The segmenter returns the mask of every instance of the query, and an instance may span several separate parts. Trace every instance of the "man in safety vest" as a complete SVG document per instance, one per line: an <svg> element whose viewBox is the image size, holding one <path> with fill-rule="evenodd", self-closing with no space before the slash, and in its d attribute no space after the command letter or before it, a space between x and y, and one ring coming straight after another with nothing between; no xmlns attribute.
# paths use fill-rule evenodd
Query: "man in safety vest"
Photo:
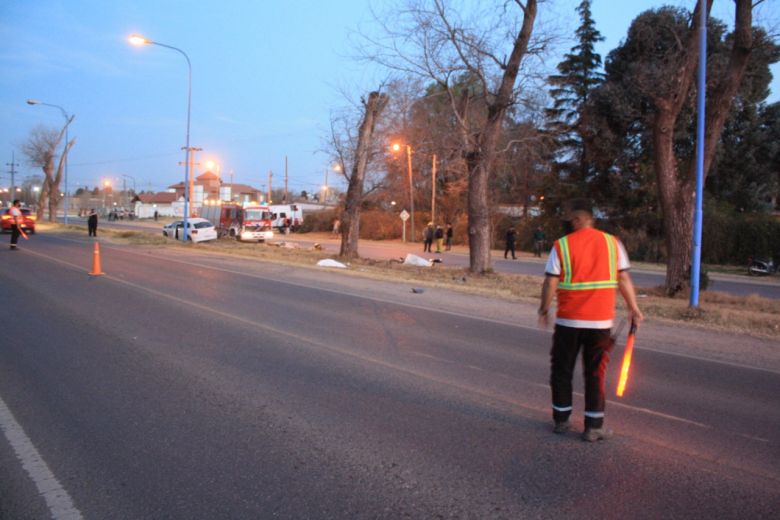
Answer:
<svg viewBox="0 0 780 520"><path fill-rule="evenodd" d="M547 261L540 308L538 312L540 325L547 328L549 311L553 298L557 293L557 308L551 355L551 378L554 433L564 433L572 429L569 420L572 410L572 378L579 351L582 347L585 379L585 428L581 439L592 442L608 438L612 432L603 427L605 404L605 374L613 341L610 335L615 313L616 290L619 290L628 307L630 318L638 325L644 317L637 304L634 288L628 271L630 266L624 247L617 238L594 228L592 208L588 200L576 199L565 205L563 219L570 224L573 231L555 242Z"/></svg>

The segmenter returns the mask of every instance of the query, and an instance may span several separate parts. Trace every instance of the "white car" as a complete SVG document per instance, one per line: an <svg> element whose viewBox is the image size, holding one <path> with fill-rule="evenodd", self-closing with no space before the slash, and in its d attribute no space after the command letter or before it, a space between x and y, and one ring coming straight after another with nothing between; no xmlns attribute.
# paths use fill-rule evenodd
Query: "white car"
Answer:
<svg viewBox="0 0 780 520"><path fill-rule="evenodd" d="M211 222L202 218L193 217L189 219L187 223L189 239L193 242L199 242L213 240L217 240L217 231ZM162 232L165 237L172 237L176 239L183 239L184 233L183 234L184 221L180 220L171 223L163 227Z"/></svg>

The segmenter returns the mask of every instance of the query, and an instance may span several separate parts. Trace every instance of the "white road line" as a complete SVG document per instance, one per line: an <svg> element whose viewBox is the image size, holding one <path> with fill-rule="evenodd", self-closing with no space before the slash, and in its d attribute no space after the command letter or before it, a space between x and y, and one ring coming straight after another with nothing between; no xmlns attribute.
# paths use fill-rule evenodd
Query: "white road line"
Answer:
<svg viewBox="0 0 780 520"><path fill-rule="evenodd" d="M0 397L0 426L19 460L35 484L40 494L44 499L54 520L79 520L83 518L81 513L75 506L72 500L50 469L2 399Z"/></svg>

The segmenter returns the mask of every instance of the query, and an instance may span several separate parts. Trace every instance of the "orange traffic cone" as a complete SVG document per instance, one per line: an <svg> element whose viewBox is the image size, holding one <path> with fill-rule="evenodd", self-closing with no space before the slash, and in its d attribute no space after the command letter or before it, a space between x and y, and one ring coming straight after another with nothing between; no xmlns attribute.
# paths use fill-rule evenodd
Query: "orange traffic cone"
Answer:
<svg viewBox="0 0 780 520"><path fill-rule="evenodd" d="M101 276L105 274L101 271L100 256L99 243L95 241L94 246L93 259L93 263L92 272L89 273L90 276Z"/></svg>

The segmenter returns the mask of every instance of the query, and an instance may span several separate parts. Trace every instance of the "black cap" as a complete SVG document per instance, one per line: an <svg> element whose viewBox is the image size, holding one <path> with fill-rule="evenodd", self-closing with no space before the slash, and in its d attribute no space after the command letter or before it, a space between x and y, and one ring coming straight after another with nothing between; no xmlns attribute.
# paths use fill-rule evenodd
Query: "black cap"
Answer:
<svg viewBox="0 0 780 520"><path fill-rule="evenodd" d="M593 206L590 200L583 198L575 198L566 202L563 207L563 220L570 220L571 215L576 212L585 212L592 217L593 215Z"/></svg>

